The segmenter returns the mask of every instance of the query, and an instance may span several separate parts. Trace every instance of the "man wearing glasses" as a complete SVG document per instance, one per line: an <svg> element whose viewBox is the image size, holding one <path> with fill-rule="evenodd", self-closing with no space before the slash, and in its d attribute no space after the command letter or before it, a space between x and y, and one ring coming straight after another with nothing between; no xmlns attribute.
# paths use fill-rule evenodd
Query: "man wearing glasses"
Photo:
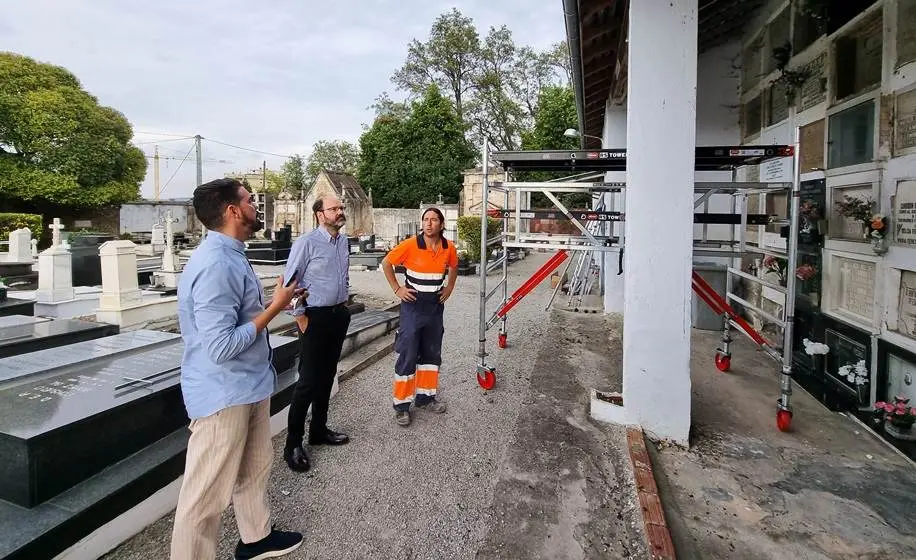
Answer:
<svg viewBox="0 0 916 560"><path fill-rule="evenodd" d="M308 292L307 298L294 305L291 314L295 317L299 332L300 350L299 375L290 406L287 438L284 450L284 458L290 469L301 473L310 469L310 460L303 447L306 414L310 406L312 411L308 442L312 445L341 445L348 442L348 436L331 430L327 425L328 406L342 348L350 321L350 313L346 306L348 295L349 246L347 237L339 232L346 222L344 207L335 196L329 195L317 199L312 209L320 227L297 239L292 246L284 277L294 274L299 280L299 286Z"/></svg>

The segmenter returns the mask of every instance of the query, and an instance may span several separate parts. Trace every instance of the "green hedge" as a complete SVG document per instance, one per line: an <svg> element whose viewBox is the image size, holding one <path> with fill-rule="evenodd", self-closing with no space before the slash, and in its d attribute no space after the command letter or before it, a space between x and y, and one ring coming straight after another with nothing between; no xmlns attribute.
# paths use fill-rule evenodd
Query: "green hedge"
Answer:
<svg viewBox="0 0 916 560"><path fill-rule="evenodd" d="M8 241L10 232L25 227L29 228L32 233L32 238L40 239L43 231L43 226L42 215L35 214L15 213L0 213L0 241Z"/></svg>
<svg viewBox="0 0 916 560"><path fill-rule="evenodd" d="M473 262L478 262L480 259L480 231L481 225L479 216L461 216L457 222L457 232L459 239L465 243L469 259ZM492 218L488 218L488 238L492 238L500 232L501 228L501 220Z"/></svg>

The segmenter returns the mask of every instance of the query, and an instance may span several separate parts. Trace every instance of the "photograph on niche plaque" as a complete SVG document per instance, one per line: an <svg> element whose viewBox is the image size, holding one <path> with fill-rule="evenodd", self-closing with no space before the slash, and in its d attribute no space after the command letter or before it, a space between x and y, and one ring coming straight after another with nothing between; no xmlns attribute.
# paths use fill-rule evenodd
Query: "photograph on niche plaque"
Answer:
<svg viewBox="0 0 916 560"><path fill-rule="evenodd" d="M828 327L825 331L825 343L830 349L825 361L825 376L845 392L860 407L869 406L871 386L869 367L869 353L866 345Z"/></svg>

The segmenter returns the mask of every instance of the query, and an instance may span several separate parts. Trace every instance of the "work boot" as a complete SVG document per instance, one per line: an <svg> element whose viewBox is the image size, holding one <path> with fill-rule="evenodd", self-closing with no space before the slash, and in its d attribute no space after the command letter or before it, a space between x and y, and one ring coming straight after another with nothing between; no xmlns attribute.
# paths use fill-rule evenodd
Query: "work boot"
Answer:
<svg viewBox="0 0 916 560"><path fill-rule="evenodd" d="M442 413L446 411L446 404L443 402L433 399L423 404L414 405L419 409L428 411L434 413L438 414Z"/></svg>
<svg viewBox="0 0 916 560"><path fill-rule="evenodd" d="M408 426L411 422L411 417L409 411L396 411L395 417L397 424L404 427Z"/></svg>

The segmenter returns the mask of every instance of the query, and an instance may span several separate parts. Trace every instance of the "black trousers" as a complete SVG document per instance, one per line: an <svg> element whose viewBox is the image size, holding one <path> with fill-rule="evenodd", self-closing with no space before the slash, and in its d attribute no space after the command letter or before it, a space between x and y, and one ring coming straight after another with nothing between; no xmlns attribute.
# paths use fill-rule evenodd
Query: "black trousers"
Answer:
<svg viewBox="0 0 916 560"><path fill-rule="evenodd" d="M350 312L344 305L334 307L308 308L306 312L309 322L304 333L299 333L299 377L293 393L288 419L288 430L286 447L291 448L302 445L305 432L305 420L310 405L312 409L312 415L309 434L322 435L327 428L327 420L329 401L343 345L350 322Z"/></svg>

